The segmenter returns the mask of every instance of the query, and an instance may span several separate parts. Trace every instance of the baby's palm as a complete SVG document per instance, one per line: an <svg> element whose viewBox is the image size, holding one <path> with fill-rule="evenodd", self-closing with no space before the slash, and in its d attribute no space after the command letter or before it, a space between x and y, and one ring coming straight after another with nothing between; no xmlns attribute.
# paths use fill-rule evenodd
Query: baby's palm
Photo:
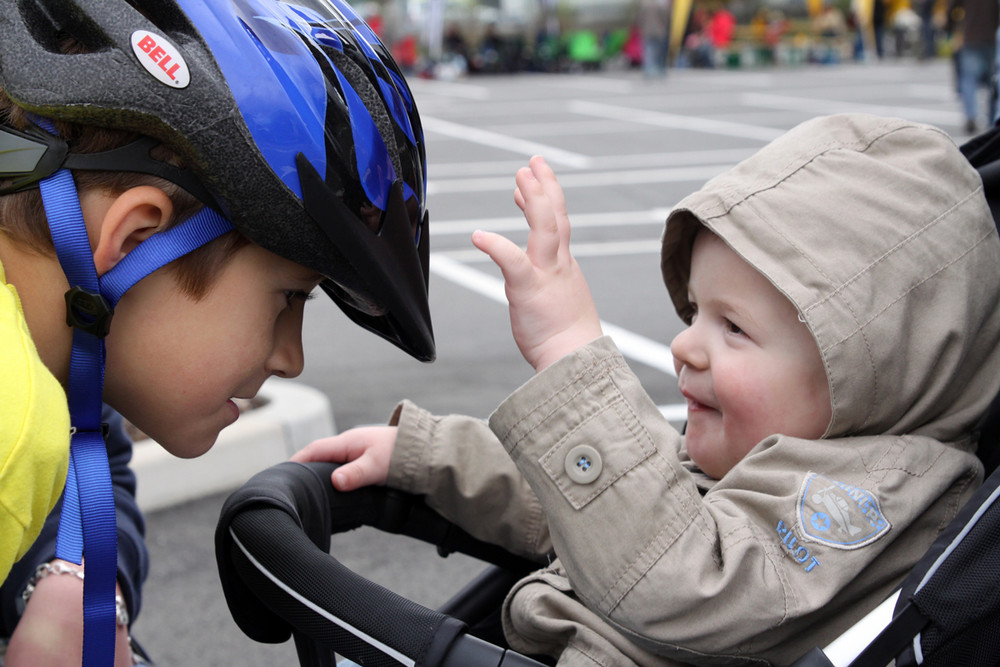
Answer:
<svg viewBox="0 0 1000 667"><path fill-rule="evenodd" d="M530 167L519 170L516 179L515 201L525 214L530 230L526 252L500 235L477 231L472 241L497 263L504 275L506 295L510 305L511 324L514 338L523 356L538 372L565 355L601 335L600 324L592 298L581 269L569 251L570 225L562 192L553 172L541 158L535 156L530 163Z"/></svg>

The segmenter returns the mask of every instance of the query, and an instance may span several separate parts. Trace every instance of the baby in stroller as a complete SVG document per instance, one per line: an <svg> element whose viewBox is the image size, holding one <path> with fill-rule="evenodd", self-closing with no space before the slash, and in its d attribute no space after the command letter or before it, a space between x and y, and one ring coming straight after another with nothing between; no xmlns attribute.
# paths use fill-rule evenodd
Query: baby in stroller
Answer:
<svg viewBox="0 0 1000 667"><path fill-rule="evenodd" d="M507 596L502 617L506 639L515 650L565 665L784 664L837 636L891 593L983 480L975 450L980 420L1000 387L1000 244L978 175L948 136L935 128L895 119L843 114L804 123L682 201L667 219L662 251L662 274L675 309L689 326L672 344L681 389L688 401L688 429L681 435L663 418L600 325L583 276L569 252L569 220L556 178L540 158L518 173L516 199L532 228L526 253L500 236L478 231L473 239L504 271L515 341L537 372L485 421L462 416L435 417L405 400L385 427L361 428L314 443L294 457L299 461L338 461L332 484L342 492L375 483L424 496L431 507L476 537L548 565L519 581Z"/></svg>

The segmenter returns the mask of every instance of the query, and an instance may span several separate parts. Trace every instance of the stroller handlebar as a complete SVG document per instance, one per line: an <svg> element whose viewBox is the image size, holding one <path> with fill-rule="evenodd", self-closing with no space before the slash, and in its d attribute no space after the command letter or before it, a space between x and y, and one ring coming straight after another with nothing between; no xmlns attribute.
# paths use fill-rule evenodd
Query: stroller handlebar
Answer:
<svg viewBox="0 0 1000 667"><path fill-rule="evenodd" d="M294 635L301 665L333 665L332 651L356 661L374 665L485 666L517 667L541 664L467 634L463 621L417 604L354 573L330 554L330 535L368 525L384 531L406 535L436 545L442 556L457 551L515 570L534 569L535 564L472 537L430 509L420 497L381 487L368 487L345 494L334 490L329 479L337 464L284 462L258 473L225 501L215 535L217 562L226 599L234 620L243 632L256 641L279 644Z"/></svg>

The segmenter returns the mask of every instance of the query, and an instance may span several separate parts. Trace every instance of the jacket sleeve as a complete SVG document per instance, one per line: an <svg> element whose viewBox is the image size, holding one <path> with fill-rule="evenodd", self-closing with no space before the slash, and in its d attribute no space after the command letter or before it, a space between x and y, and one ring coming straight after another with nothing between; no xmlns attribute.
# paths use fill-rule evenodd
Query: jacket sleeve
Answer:
<svg viewBox="0 0 1000 667"><path fill-rule="evenodd" d="M548 528L541 505L484 420L456 415L441 417L435 416L405 400L397 408L389 424L399 426L387 481L388 485L400 490L425 496L428 505L478 539L501 546L514 554L543 562L551 550Z"/></svg>
<svg viewBox="0 0 1000 667"><path fill-rule="evenodd" d="M118 532L118 579L132 622L137 617L141 606L142 585L148 573L149 561L147 548L144 539L144 519L135 499L136 478L129 466L132 454L132 442L124 431L121 416L105 405L101 418L110 425L106 442L115 501ZM40 535L29 551L14 566L0 590L0 620L3 636L10 636L20 617L24 607L21 594L37 566L54 559L62 502L61 498L46 520Z"/></svg>
<svg viewBox="0 0 1000 667"><path fill-rule="evenodd" d="M961 475L971 490L976 476L974 455L924 439L879 437L806 442L778 436L767 439L703 496L693 475L682 463L683 437L663 418L609 338L603 338L557 362L512 394L490 418L490 425L544 506L554 548L575 594L593 612L646 651L681 659L697 656L766 654L780 644L798 650L788 639L815 640L804 628L821 624L834 636L841 630L829 617L877 604L928 545L946 512L953 512L960 500L948 491ZM841 504L847 526L859 529L848 544L823 543L819 518L810 535L808 503L819 503L831 479L841 486L832 501ZM924 513L931 515L919 535L908 529ZM885 551L901 533L914 538ZM898 490L904 482L915 491L907 496Z"/></svg>

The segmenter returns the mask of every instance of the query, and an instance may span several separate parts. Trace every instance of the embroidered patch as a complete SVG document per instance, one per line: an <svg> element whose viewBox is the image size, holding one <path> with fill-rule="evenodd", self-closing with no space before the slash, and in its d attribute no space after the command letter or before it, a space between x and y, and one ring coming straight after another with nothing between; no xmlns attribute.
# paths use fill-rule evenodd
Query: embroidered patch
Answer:
<svg viewBox="0 0 1000 667"><path fill-rule="evenodd" d="M863 489L827 478L815 473L809 473L802 484L798 501L798 517L801 531L808 539L841 549L854 549L870 544L889 531L891 525L880 509L877 496Z"/></svg>

